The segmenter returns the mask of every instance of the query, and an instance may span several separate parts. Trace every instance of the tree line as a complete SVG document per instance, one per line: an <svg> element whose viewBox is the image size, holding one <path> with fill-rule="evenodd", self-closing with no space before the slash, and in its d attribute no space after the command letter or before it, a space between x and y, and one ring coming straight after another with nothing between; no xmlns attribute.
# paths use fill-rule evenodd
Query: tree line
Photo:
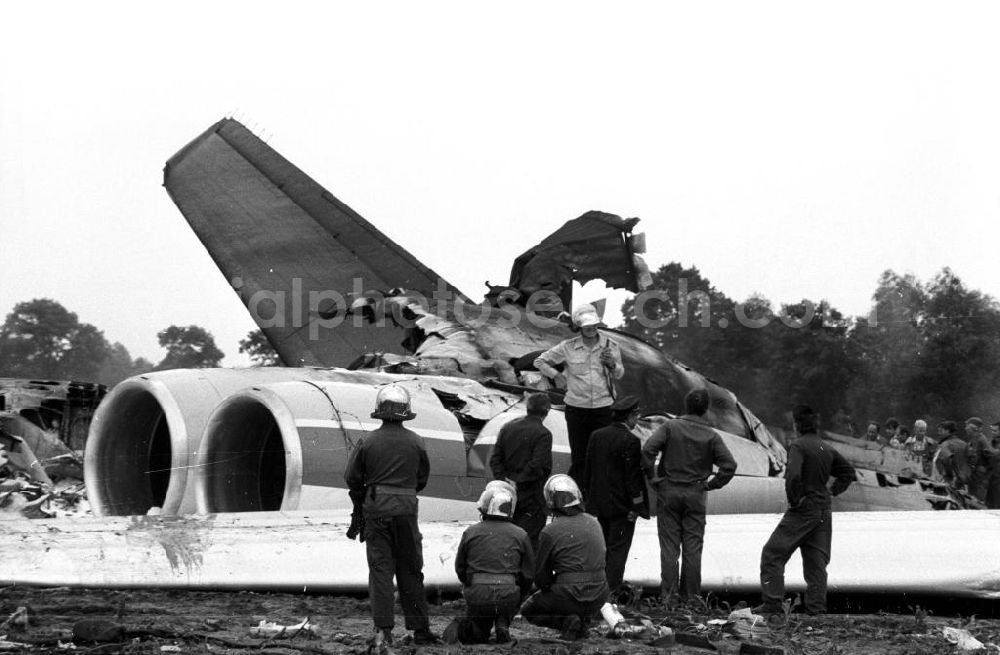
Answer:
<svg viewBox="0 0 1000 655"><path fill-rule="evenodd" d="M35 299L16 304L0 328L0 377L15 377L41 379L71 379L97 382L111 386L130 376L156 370L219 366L225 354L216 346L213 336L202 327L172 325L157 333L159 345L167 351L161 362L154 363L141 357L133 359L127 348L119 342L109 343L102 331L93 325L80 321L77 315L58 302L50 299Z"/></svg>
<svg viewBox="0 0 1000 655"><path fill-rule="evenodd" d="M872 310L869 316L849 318L825 301L804 300L776 307L760 294L738 303L717 289L697 269L674 262L661 267L653 276L654 299L638 297L623 303L624 329L653 343L674 358L728 388L768 424L787 426L789 408L796 403L809 404L822 414L826 429L840 432L863 431L867 421L897 417L902 423L920 418L933 422L946 419L961 420L974 415L1000 417L1000 306L994 298L969 288L947 267L926 282L888 270L881 275L872 297Z"/></svg>

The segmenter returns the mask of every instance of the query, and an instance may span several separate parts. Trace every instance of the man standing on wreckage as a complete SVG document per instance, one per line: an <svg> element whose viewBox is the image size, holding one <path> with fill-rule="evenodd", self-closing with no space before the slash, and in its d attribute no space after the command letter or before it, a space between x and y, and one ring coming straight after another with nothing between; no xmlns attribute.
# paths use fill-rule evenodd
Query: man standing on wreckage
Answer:
<svg viewBox="0 0 1000 655"><path fill-rule="evenodd" d="M583 478L588 441L593 431L612 424L612 405L615 400L615 382L625 375L619 345L597 331L602 323L593 305L583 303L573 311L572 322L580 331L580 335L565 340L541 354L534 362L534 368L554 381L563 375L565 379L565 413L571 456L569 474L579 485ZM562 364L566 366L562 373L554 367Z"/></svg>
<svg viewBox="0 0 1000 655"><path fill-rule="evenodd" d="M397 582L406 628L413 631L413 641L416 646L437 643L438 639L430 630L427 604L423 582L422 538L417 521L418 502L416 494L426 486L429 476L429 460L422 438L401 424L417 416L411 411L409 393L399 385L387 385L376 396L376 409L370 417L383 420L381 426L367 434L351 453L344 476L353 501L361 500L361 514L356 508L348 534L351 539L359 535L366 544L369 573L369 592L375 628L372 647L377 652L391 645L394 622L394 600L393 577Z"/></svg>

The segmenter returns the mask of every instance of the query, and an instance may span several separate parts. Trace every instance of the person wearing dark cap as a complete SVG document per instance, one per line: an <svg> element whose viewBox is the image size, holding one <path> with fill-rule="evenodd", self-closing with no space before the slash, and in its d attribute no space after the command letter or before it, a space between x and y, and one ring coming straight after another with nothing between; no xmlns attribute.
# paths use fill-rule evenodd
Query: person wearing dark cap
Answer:
<svg viewBox="0 0 1000 655"><path fill-rule="evenodd" d="M818 435L818 418L809 406L800 405L793 408L793 420L797 439L789 446L785 482L788 509L762 550L760 572L763 604L753 609L756 614L781 614L784 591L784 571L788 560L797 548L801 551L806 589L804 603L806 613L819 614L826 612L827 566L830 560L832 539L831 496L840 495L856 478L856 472L841 454L826 444ZM828 488L831 476L835 480Z"/></svg>
<svg viewBox="0 0 1000 655"><path fill-rule="evenodd" d="M988 490L989 479L991 472L996 466L1000 453L992 447L991 439L983 433L983 421L977 417L972 417L966 420L965 428L969 450L968 455L970 472L969 485L969 492L979 500L985 503Z"/></svg>
<svg viewBox="0 0 1000 655"><path fill-rule="evenodd" d="M657 526L660 545L662 594L668 609L676 606L678 599L683 603L695 600L701 590L701 561L704 537L707 491L721 488L729 482L735 474L737 463L717 431L713 429L706 416L711 401L707 389L694 389L685 396L686 415L667 421L655 430L642 448L642 466L648 479L655 485L657 496ZM683 553L681 571L678 577L678 561ZM712 477L713 465L719 468Z"/></svg>
<svg viewBox="0 0 1000 655"><path fill-rule="evenodd" d="M624 572L638 517L649 518L647 489L641 466L641 441L632 432L640 417L638 397L626 396L616 401L612 406L613 425L593 431L589 441L582 486L587 512L598 518L606 542L606 574L609 588L614 593L623 582Z"/></svg>
<svg viewBox="0 0 1000 655"><path fill-rule="evenodd" d="M495 479L507 481L517 489L517 497L512 522L526 531L531 541L533 548L537 547L539 535L546 522L545 503L542 488L552 469L552 434L543 424L552 405L546 393L534 393L526 398L526 416L510 421L501 428L489 460L491 471Z"/></svg>

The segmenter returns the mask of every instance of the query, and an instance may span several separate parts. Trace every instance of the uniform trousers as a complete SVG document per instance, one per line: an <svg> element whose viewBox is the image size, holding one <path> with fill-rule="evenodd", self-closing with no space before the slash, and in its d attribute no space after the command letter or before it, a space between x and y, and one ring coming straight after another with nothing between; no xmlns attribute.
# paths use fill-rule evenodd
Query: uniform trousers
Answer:
<svg viewBox="0 0 1000 655"><path fill-rule="evenodd" d="M544 498L540 487L533 493L524 494L519 492L512 519L513 523L525 530L531 542L533 548L536 552L540 533L546 524L547 516L545 509Z"/></svg>
<svg viewBox="0 0 1000 655"><path fill-rule="evenodd" d="M521 591L517 585L472 584L463 588L463 594L466 604L466 613L459 619L458 638L461 643L468 644L487 643L494 625L499 629L508 629L511 620L520 607Z"/></svg>
<svg viewBox="0 0 1000 655"><path fill-rule="evenodd" d="M806 611L812 613L822 613L826 611L827 577L827 566L831 557L832 526L830 505L816 499L804 499L799 505L787 511L762 550L760 572L763 602L773 607L780 606L784 595L784 571L787 562L796 549L801 549L804 579L807 585L804 602Z"/></svg>
<svg viewBox="0 0 1000 655"><path fill-rule="evenodd" d="M596 408L583 408L566 405L565 414L567 425L568 438L571 452L571 463L568 473L578 485L582 485L588 443L591 433L600 428L606 427L612 424L612 415L611 406Z"/></svg>
<svg viewBox="0 0 1000 655"><path fill-rule="evenodd" d="M587 588L593 587L598 593L574 593L573 588L580 585L571 585L553 584L550 588L536 592L527 599L521 609L521 615L530 623L541 626L560 630L564 628L568 617L579 617L584 625L598 612L607 599L607 586L603 583L596 584L592 583ZM595 598L593 600L579 600L587 597Z"/></svg>
<svg viewBox="0 0 1000 655"><path fill-rule="evenodd" d="M369 592L375 627L392 629L394 622L394 576L398 586L401 606L405 617L405 628L416 631L429 629L428 607L423 584L422 538L415 514L402 516L380 517L367 516L365 530L366 548L369 571Z"/></svg>
<svg viewBox="0 0 1000 655"><path fill-rule="evenodd" d="M613 593L622 585L626 565L635 530L635 521L629 521L626 515L617 517L597 517L604 536L606 547L606 574L608 586Z"/></svg>
<svg viewBox="0 0 1000 655"><path fill-rule="evenodd" d="M657 492L657 524L660 547L661 571L661 589L664 601L669 603L679 594L681 600L689 600L699 595L701 590L701 564L706 517L706 492L700 482L684 485L664 481L659 484ZM681 559L680 574L678 579L678 563Z"/></svg>

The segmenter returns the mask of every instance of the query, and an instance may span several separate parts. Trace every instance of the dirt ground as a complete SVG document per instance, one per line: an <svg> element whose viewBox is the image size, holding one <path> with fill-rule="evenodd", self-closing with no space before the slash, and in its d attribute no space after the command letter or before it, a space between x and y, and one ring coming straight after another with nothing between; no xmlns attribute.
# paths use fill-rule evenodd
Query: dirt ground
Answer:
<svg viewBox="0 0 1000 655"><path fill-rule="evenodd" d="M188 591L39 589L10 587L0 590L0 612L7 621L0 631L8 636L0 644L2 651L36 653L75 651L88 654L131 653L364 653L371 628L367 599L341 596ZM450 654L466 653L587 655L592 653L635 654L741 653L741 644L784 647L784 653L924 655L958 652L943 636L942 627L964 628L984 643L1000 643L1000 619L918 614L833 614L822 617L793 615L772 620L766 635L743 640L724 626L708 624L711 619L725 619L729 613L727 602L712 598L702 610L664 614L648 599L632 607L673 628L677 643L655 647L642 642L607 638L604 625L594 625L588 638L574 642L560 641L557 633L527 625L519 616L512 625L513 644L502 645L414 647L398 619L395 637L397 653ZM249 630L263 620L284 625L293 625L308 617L315 635L300 634L292 639L265 639L252 636ZM83 620L104 620L112 630L106 643L73 643L74 625ZM461 599L446 599L431 603L432 628L438 635L462 608Z"/></svg>

